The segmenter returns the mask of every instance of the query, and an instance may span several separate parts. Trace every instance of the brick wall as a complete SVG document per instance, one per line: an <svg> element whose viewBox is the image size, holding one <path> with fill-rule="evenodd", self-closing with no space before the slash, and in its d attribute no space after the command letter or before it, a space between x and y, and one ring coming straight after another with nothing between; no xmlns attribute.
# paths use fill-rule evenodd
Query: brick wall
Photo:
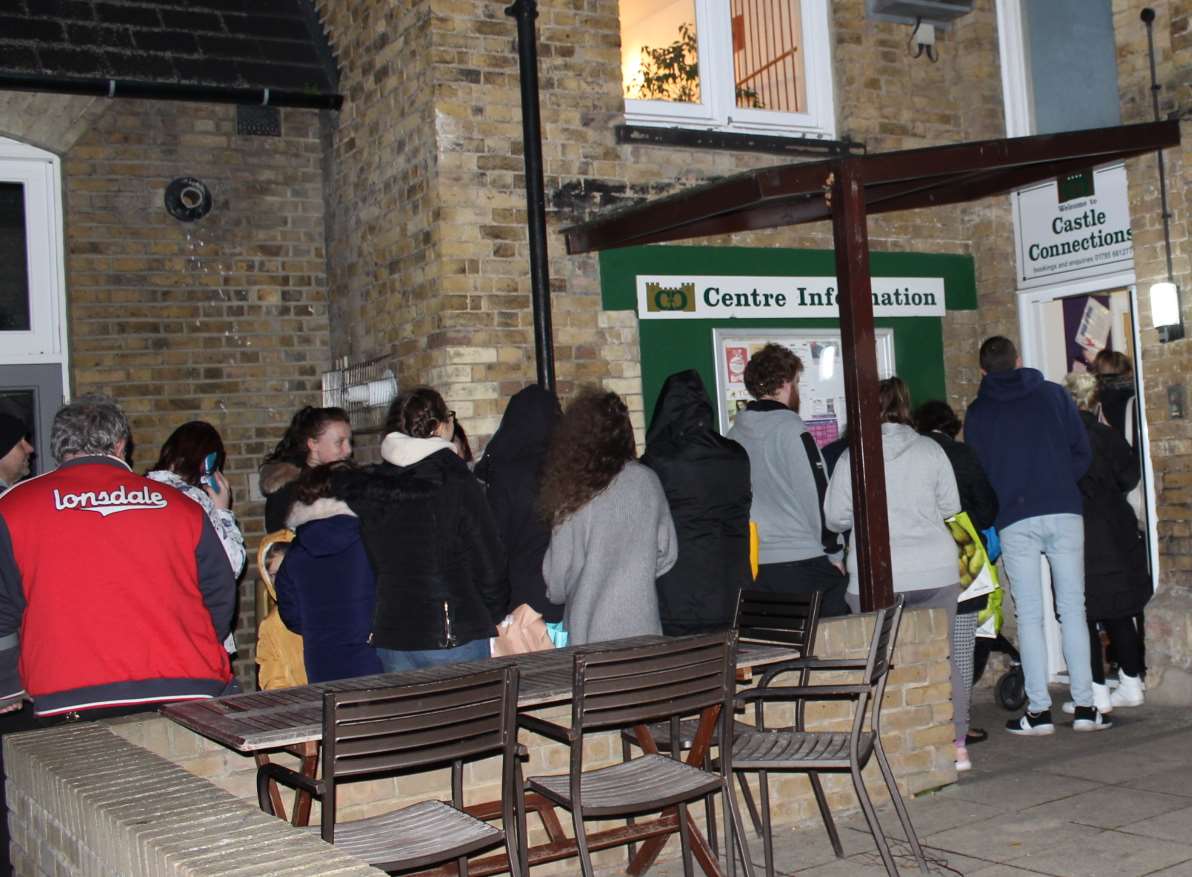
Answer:
<svg viewBox="0 0 1192 877"><path fill-rule="evenodd" d="M348 100L331 137L330 271L334 317L365 314L334 330L335 352L360 357L398 351L404 382L428 381L441 389L474 435L485 436L496 426L505 398L534 377L515 27L500 5L474 0L412 0L406 3L318 0L337 53ZM583 4L542 0L538 20L543 138L556 351L560 389L565 396L580 382L598 382L625 395L640 429L642 405L635 317L601 312L596 257L567 257L558 230L610 207L654 196L738 171L781 163L789 159L749 153L615 144L613 126L623 121L617 0L596 0ZM1002 135L993 0L981 0L953 31L939 33L939 64L910 58L905 49L907 27L864 19L864 0L831 3L839 130L878 151ZM1010 249L1008 211L1003 203L875 217L870 226L873 248L968 253L979 235L998 264ZM947 316L949 389L958 402L972 391L979 320L968 313ZM831 246L830 227L821 224L711 240L711 244L811 247ZM397 101L404 111L385 129L377 123ZM1002 283L998 270L979 277ZM402 64L388 60L400 49Z"/></svg>
<svg viewBox="0 0 1192 877"><path fill-rule="evenodd" d="M949 635L944 614L937 610L906 611L882 712L883 741L904 796L926 792L955 781L952 714L949 678ZM157 754L242 799L255 802L255 765L251 758L234 753L158 716L114 721L107 725L114 734ZM376 814L433 795L445 795L450 783L447 772L401 777L346 786L340 797L339 818L349 820ZM828 619L821 623L817 651L820 657L864 657L873 627L873 615ZM818 824L819 816L809 785L803 777L771 775L774 825ZM524 766L525 776L566 771L567 749L523 731L520 740L531 748L530 761ZM494 759L469 765L465 777L466 802L473 803L499 798L499 761ZM823 781L833 812L842 816L859 808L848 776L829 776ZM808 708L808 727L847 730L849 712L846 704L821 704ZM591 767L621 760L621 749L615 734L591 738L586 756ZM865 771L867 787L878 804L887 797L875 763ZM611 867L623 862L624 850L614 849L596 855L595 861ZM574 864L565 862L554 868L535 868L535 873L575 874ZM570 720L567 707L543 715L565 724ZM790 710L771 713L771 723L791 722ZM295 767L296 759L279 754L276 760ZM540 836L537 820L530 820L532 838Z"/></svg>
<svg viewBox="0 0 1192 877"><path fill-rule="evenodd" d="M196 777L164 759L118 738L99 724L81 724L3 738L12 861L18 877L48 877L82 874L92 877L208 877L272 873L345 877L366 877L383 873L323 843L319 838L262 813L258 808Z"/></svg>
<svg viewBox="0 0 1192 877"><path fill-rule="evenodd" d="M1150 322L1149 285L1167 278L1156 157L1148 155L1127 163L1142 346L1140 360L1146 387L1146 406L1156 490L1161 575L1159 591L1147 610L1148 698L1180 703L1192 702L1192 539L1192 427L1187 419L1171 418L1166 395L1169 386L1186 386L1192 366L1192 339L1162 344ZM1192 184L1192 121L1187 121L1192 102L1192 8L1182 0L1115 0L1113 5L1123 123L1151 121L1152 112L1146 31L1138 16L1144 5L1155 10L1154 33L1162 115L1182 111L1181 146L1165 151L1174 277L1182 289L1185 325L1192 331L1189 230L1192 220L1187 192Z"/></svg>
<svg viewBox="0 0 1192 877"><path fill-rule="evenodd" d="M256 470L264 454L276 443L295 408L318 400L319 377L330 361L325 267L321 149L318 113L283 109L281 138L237 136L234 106L110 100L106 110L63 156L66 252L72 393L103 392L113 395L129 414L136 444L134 467L141 472L153 464L163 441L174 428L191 419L209 420L221 433L228 453L226 471L251 557L263 528L262 503L251 500ZM177 221L162 207L165 185L178 176L197 176L212 192L215 206L208 216L191 224ZM246 684L252 681L255 632L252 571L243 579L237 639L244 657L237 668Z"/></svg>

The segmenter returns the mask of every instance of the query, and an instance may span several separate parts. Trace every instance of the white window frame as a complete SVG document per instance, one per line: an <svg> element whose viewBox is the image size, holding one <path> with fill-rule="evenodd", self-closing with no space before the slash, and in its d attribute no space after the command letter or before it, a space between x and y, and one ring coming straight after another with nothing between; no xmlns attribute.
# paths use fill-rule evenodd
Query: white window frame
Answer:
<svg viewBox="0 0 1192 877"><path fill-rule="evenodd" d="M729 0L694 0L701 103L693 104L668 101L625 99L626 124L659 127L679 127L780 136L795 136L834 139L836 135L834 88L831 60L831 34L828 0L802 0L800 7L805 90L808 113L791 113L737 107L735 98Z"/></svg>
<svg viewBox="0 0 1192 877"><path fill-rule="evenodd" d="M59 158L52 153L12 140L0 137L0 182L19 183L24 187L24 198L30 314L30 329L26 331L0 331L0 364L11 364L45 362L66 364L66 355L64 259L62 236L62 200Z"/></svg>

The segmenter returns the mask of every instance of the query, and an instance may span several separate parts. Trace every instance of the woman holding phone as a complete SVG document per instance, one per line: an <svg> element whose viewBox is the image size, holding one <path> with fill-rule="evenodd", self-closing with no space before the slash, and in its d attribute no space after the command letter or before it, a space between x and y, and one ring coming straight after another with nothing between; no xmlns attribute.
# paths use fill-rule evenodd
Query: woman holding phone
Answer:
<svg viewBox="0 0 1192 877"><path fill-rule="evenodd" d="M234 575L238 578L245 565L245 550L244 541L231 508L231 489L222 471L227 456L219 432L206 421L190 421L177 428L163 444L158 459L145 477L175 488L203 507L223 545Z"/></svg>

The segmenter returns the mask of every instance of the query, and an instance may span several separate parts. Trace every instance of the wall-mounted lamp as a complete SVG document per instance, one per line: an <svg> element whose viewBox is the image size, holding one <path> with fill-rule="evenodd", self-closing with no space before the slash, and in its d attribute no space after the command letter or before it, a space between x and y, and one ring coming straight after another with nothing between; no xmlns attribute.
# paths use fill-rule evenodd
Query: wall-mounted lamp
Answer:
<svg viewBox="0 0 1192 877"><path fill-rule="evenodd" d="M1174 281L1169 227L1170 215L1168 206L1164 155L1160 149L1157 154L1167 273L1166 281L1156 282L1150 286L1150 301L1152 312L1152 323L1159 331L1159 341L1164 342L1175 341L1185 336L1182 318L1182 304L1179 287ZM1158 91L1162 88L1157 81L1155 54L1152 29L1155 16L1154 9L1144 8L1139 15L1147 30L1154 120L1160 120Z"/></svg>
<svg viewBox="0 0 1192 877"><path fill-rule="evenodd" d="M1173 341L1184 337L1180 291L1178 286L1173 281L1163 281L1152 284L1150 288L1150 301L1153 326L1158 329L1161 342Z"/></svg>

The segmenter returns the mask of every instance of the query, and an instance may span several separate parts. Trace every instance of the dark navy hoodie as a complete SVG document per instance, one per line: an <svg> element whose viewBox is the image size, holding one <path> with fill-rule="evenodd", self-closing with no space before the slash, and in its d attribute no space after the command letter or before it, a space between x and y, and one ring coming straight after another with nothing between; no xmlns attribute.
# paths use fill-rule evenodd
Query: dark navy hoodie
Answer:
<svg viewBox="0 0 1192 877"><path fill-rule="evenodd" d="M999 510L995 525L999 530L1026 518L1054 514L1082 514L1083 505L1078 483L1093 460L1087 435L1076 407L1067 391L1057 384L1045 380L1041 372L1030 367L985 374L975 401L968 407L963 440L974 449L997 495Z"/></svg>

